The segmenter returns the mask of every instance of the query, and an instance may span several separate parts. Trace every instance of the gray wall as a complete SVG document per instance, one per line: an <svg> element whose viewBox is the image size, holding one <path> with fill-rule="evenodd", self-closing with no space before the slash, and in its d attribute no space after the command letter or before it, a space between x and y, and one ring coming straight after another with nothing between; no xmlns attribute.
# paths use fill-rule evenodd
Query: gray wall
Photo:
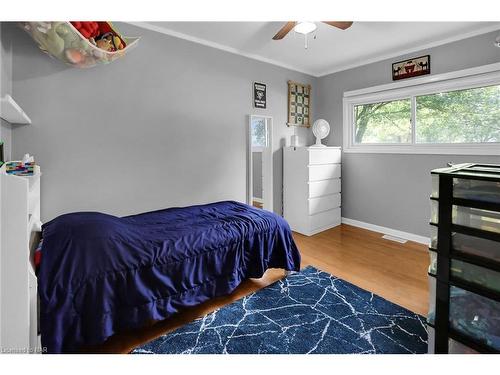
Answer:
<svg viewBox="0 0 500 375"><path fill-rule="evenodd" d="M4 27L0 23L0 98L7 94L12 94L12 59L11 42L8 34L8 30L4 31ZM4 143L4 154L5 160L9 160L11 155L11 145L12 141L11 136L11 125L0 118L0 138Z"/></svg>
<svg viewBox="0 0 500 375"><path fill-rule="evenodd" d="M142 37L139 45L124 58L107 65L84 70L69 68L41 53L29 36L17 28L11 30L13 45L13 93L32 120L33 125L16 127L13 136L14 157L20 157L27 152L32 153L43 169L42 186L42 217L44 221L66 212L82 210L96 210L118 215L124 215L178 205L187 205L229 199L245 201L247 182L247 115L252 113L273 116L274 205L276 212L281 213L282 201L282 154L280 149L294 131L286 127L287 80L296 80L316 86L316 78L197 44L127 25L117 24L125 35L138 35ZM252 109L252 81L267 82L267 110ZM308 129L297 129L304 142L313 140Z"/></svg>
<svg viewBox="0 0 500 375"><path fill-rule="evenodd" d="M349 218L421 235L428 236L430 181L429 170L444 166L448 161L459 162L500 162L500 157L437 155L370 154L343 153L342 179L342 216ZM328 145L342 146L342 100L344 91L359 89L391 82L391 63L403 59L425 54L431 54L431 73L437 74L496 62L500 62L500 49L493 46L493 41L499 32L493 32L468 39L379 62L336 73L318 79L318 116L329 120L333 131L328 138Z"/></svg>
<svg viewBox="0 0 500 375"><path fill-rule="evenodd" d="M13 158L19 158L26 152L33 153L43 168L42 216L45 221L61 213L79 210L96 210L122 215L177 205L186 205L226 199L246 200L246 115L252 113L273 116L273 133L274 205L276 212L282 213L282 159L281 148L294 132L286 126L286 81L290 79L313 84L313 118L323 117L330 121L333 130L328 140L329 145L342 145L342 92L391 82L390 64L404 56L332 74L319 79L196 44L126 25L120 25L125 34L142 36L139 46L124 58L111 64L86 70L69 68L43 54L23 31L12 25L2 25L2 82L12 82L12 94L32 119L33 125L15 127L13 134ZM354 219L422 235L428 235L430 179L429 171L450 161L500 162L497 157L381 154L351 154L343 154L343 216ZM498 33L491 33L412 54L431 53L432 73L436 74L500 61L500 51L491 44ZM253 80L268 84L268 110L252 109L251 87ZM302 144L313 142L309 129L297 129Z"/></svg>
<svg viewBox="0 0 500 375"><path fill-rule="evenodd" d="M252 171L253 193L253 197L258 198L262 198L262 152L252 152Z"/></svg>

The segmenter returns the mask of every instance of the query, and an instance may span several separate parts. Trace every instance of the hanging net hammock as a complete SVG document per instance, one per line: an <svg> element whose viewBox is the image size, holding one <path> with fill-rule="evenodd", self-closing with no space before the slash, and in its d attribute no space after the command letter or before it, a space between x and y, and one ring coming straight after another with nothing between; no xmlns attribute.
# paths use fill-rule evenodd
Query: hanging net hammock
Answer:
<svg viewBox="0 0 500 375"><path fill-rule="evenodd" d="M73 67L84 68L92 67L101 64L107 64L123 56L130 50L137 45L139 38L132 38L122 37L109 22L21 22L21 26L37 43L41 50ZM87 30L88 23L93 27Z"/></svg>

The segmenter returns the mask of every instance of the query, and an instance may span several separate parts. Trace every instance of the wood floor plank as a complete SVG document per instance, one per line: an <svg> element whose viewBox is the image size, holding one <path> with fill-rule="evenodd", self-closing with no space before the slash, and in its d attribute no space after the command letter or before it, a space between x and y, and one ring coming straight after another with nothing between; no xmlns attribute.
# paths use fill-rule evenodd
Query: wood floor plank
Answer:
<svg viewBox="0 0 500 375"><path fill-rule="evenodd" d="M419 314L426 315L428 308L428 292L427 269L429 265L429 259L426 246L412 242L402 244L381 238L382 234L373 232L343 224L343 225L310 237L295 234L295 240L302 254L302 266L312 265L374 293Z"/></svg>
<svg viewBox="0 0 500 375"><path fill-rule="evenodd" d="M426 246L412 242L402 244L382 238L382 234L343 224L342 225L310 237L294 233L294 237L302 256L302 268L310 265L341 278L421 315L426 315L428 308L428 292L427 269L430 264ZM214 299L193 308L188 309L166 320L154 323L143 329L116 335L107 340L104 344L97 347L85 348L84 352L103 353L128 353L135 347L162 335L207 314L220 307L233 302L284 277L283 270L267 270L263 278L248 280L241 284L231 295Z"/></svg>

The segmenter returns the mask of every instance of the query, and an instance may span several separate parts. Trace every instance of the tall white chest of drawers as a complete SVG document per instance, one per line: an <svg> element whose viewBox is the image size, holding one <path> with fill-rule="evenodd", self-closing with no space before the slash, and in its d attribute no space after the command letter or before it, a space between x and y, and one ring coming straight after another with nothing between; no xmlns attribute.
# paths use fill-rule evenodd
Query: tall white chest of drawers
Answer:
<svg viewBox="0 0 500 375"><path fill-rule="evenodd" d="M292 230L309 236L339 225L341 221L341 147L285 147L283 158L284 162L283 173L284 218L288 221Z"/></svg>

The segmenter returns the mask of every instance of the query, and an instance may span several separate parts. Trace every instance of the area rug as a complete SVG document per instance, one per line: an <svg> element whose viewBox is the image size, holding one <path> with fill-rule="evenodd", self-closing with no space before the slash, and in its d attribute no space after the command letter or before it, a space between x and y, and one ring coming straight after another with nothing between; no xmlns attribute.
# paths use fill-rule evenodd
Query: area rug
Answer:
<svg viewBox="0 0 500 375"><path fill-rule="evenodd" d="M303 270L213 312L191 323L135 349L132 353L141 354L254 354L290 354L313 353L335 354L356 353L425 353L427 349L427 335L424 318L384 299L334 276L308 266Z"/></svg>

